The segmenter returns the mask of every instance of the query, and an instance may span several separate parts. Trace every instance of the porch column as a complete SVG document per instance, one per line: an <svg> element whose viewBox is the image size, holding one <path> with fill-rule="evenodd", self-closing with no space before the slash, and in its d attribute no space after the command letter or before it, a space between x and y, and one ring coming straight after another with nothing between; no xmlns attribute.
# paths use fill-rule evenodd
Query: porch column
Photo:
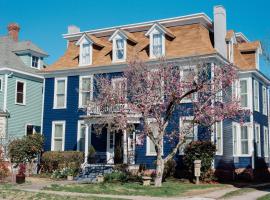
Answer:
<svg viewBox="0 0 270 200"><path fill-rule="evenodd" d="M126 129L124 130L123 131L123 163L126 164L128 163L128 155L127 140L127 133Z"/></svg>
<svg viewBox="0 0 270 200"><path fill-rule="evenodd" d="M85 139L85 158L84 163L87 163L88 154L89 144L89 137L91 140L91 122L90 124L88 123L86 124Z"/></svg>

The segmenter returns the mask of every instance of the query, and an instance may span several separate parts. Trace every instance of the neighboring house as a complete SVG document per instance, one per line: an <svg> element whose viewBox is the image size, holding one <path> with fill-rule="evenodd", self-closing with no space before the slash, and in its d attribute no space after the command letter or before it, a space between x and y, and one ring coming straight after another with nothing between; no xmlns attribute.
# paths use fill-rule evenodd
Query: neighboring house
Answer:
<svg viewBox="0 0 270 200"><path fill-rule="evenodd" d="M158 57L164 56L170 61L181 64L192 57L201 58L208 58L209 64L221 65L230 62L234 63L239 69L241 80L232 87L234 93L241 97L242 106L250 110L252 114L243 126L231 120L226 120L216 124L216 132L211 139L216 143L218 151L214 163L215 169L226 170L230 173L236 169L253 169L264 164L268 166L269 144L268 113L268 87L270 83L269 79L260 72L259 56L261 52L260 42L250 42L243 34L232 31L227 31L226 24L226 10L221 6L216 6L214 10L214 18L213 22L207 15L202 13L179 17L108 28L81 32L77 26L70 26L64 37L68 43L67 49L64 55L52 65L43 71L45 78L45 86L43 118L43 133L46 138L45 151L56 151L73 150L84 151L87 155L89 144L93 145L99 155L105 157L99 160L110 163L144 164L149 168L154 168L155 151L151 142L147 138L144 145L134 145L136 134L123 131L122 135L105 131L99 136L93 133L92 125L85 124L83 117L87 114L82 110L88 99L92 99L96 91L93 90L96 78L102 74L106 74L111 77L113 86L120 81L123 71L127 65L127 60L132 59L135 55L148 62L158 62ZM179 111L175 116L179 128L190 122L182 118ZM119 151L119 145L123 154L121 160L114 158L115 151ZM164 155L167 155L171 148L169 143L164 141ZM197 127L194 132L194 140L203 139ZM140 127L139 121L134 120L135 126Z"/></svg>
<svg viewBox="0 0 270 200"><path fill-rule="evenodd" d="M35 133L40 133L41 128L43 81L43 77L37 74L37 72L44 68L44 58L49 55L30 41L18 41L19 32L20 28L18 24L14 23L8 25L8 36L0 36L0 110L1 108L0 117L0 140L3 142L9 139L20 137Z"/></svg>

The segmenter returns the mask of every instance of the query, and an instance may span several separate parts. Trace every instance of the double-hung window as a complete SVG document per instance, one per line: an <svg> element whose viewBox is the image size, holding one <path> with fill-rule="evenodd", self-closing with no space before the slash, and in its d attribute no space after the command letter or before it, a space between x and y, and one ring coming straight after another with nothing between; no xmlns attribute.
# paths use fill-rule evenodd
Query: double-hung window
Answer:
<svg viewBox="0 0 270 200"><path fill-rule="evenodd" d="M87 127L84 122L85 121L78 121L78 127L77 142L77 150L80 151L84 152L85 150L85 136L87 133Z"/></svg>
<svg viewBox="0 0 270 200"><path fill-rule="evenodd" d="M191 142L195 140L196 142L197 138L197 128L196 124L194 127L193 118L192 116L188 117L180 117L180 118L179 126L180 134L184 136L185 143L180 147L179 152L180 154L184 154L185 147Z"/></svg>
<svg viewBox="0 0 270 200"><path fill-rule="evenodd" d="M39 68L39 57L35 56L32 56L32 65L30 65L34 68Z"/></svg>
<svg viewBox="0 0 270 200"><path fill-rule="evenodd" d="M16 93L15 103L21 105L25 105L26 97L26 83L22 81L16 81L16 91L15 95Z"/></svg>
<svg viewBox="0 0 270 200"><path fill-rule="evenodd" d="M267 90L265 86L263 86L262 89L262 97L263 103L262 101L263 105L263 113L264 115L268 115L267 112Z"/></svg>
<svg viewBox="0 0 270 200"><path fill-rule="evenodd" d="M67 78L56 78L55 81L54 98L54 108L66 108L66 104L67 88Z"/></svg>
<svg viewBox="0 0 270 200"><path fill-rule="evenodd" d="M158 34L153 34L152 38L153 36L152 51L153 57L158 57L162 56L162 39L163 35L160 33L156 33Z"/></svg>
<svg viewBox="0 0 270 200"><path fill-rule="evenodd" d="M125 40L122 38L118 38L120 39L115 39L115 45L114 49L115 47L114 51L115 61L121 61L125 60Z"/></svg>
<svg viewBox="0 0 270 200"><path fill-rule="evenodd" d="M240 80L240 98L241 106L244 107L248 107L248 80L242 79L244 80Z"/></svg>
<svg viewBox="0 0 270 200"><path fill-rule="evenodd" d="M81 65L86 65L90 64L90 44L88 43L83 43L81 47L82 48L81 51Z"/></svg>
<svg viewBox="0 0 270 200"><path fill-rule="evenodd" d="M180 71L180 80L183 88L182 95L184 95L186 91L187 92L191 90L192 82L193 84L195 74L194 69L189 67L190 68L185 68L181 70ZM190 102L195 99L196 99L196 94L194 93L185 97L182 101L184 103Z"/></svg>
<svg viewBox="0 0 270 200"><path fill-rule="evenodd" d="M87 106L92 99L93 97L93 76L82 76L81 78L80 76L80 81L79 98L79 106L82 107Z"/></svg>
<svg viewBox="0 0 270 200"><path fill-rule="evenodd" d="M216 122L215 127L216 144L216 150L217 148L216 154L218 155L222 155L223 153L223 124L220 120L220 122Z"/></svg>
<svg viewBox="0 0 270 200"><path fill-rule="evenodd" d="M249 156L250 154L250 127L246 125L239 126L241 125L238 123L233 122L233 152L234 156Z"/></svg>
<svg viewBox="0 0 270 200"><path fill-rule="evenodd" d="M268 157L269 155L269 135L268 128L266 127L264 127L264 157Z"/></svg>
<svg viewBox="0 0 270 200"><path fill-rule="evenodd" d="M51 147L52 151L64 151L65 135L65 121L56 121L52 122L52 142Z"/></svg>
<svg viewBox="0 0 270 200"><path fill-rule="evenodd" d="M255 148L256 156L261 156L261 144L260 129L260 125L256 123L255 124L254 128L255 132Z"/></svg>
<svg viewBox="0 0 270 200"><path fill-rule="evenodd" d="M254 110L259 112L259 85L258 81L254 80Z"/></svg>
<svg viewBox="0 0 270 200"><path fill-rule="evenodd" d="M118 100L122 100L126 99L127 95L127 79L125 78L113 78L112 81L112 85L114 92L117 96L120 99Z"/></svg>
<svg viewBox="0 0 270 200"><path fill-rule="evenodd" d="M146 155L149 156L155 156L156 154L155 146L151 139L147 136L147 142ZM159 132L158 129L158 124L154 122L150 122L149 126L152 132L154 137L156 138L157 137ZM162 154L163 152L163 145L162 147Z"/></svg>

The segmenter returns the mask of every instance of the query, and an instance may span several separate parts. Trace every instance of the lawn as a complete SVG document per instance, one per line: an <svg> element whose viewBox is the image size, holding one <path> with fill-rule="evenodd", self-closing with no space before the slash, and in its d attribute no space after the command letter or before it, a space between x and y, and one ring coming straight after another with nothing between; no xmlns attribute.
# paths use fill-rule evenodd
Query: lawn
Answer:
<svg viewBox="0 0 270 200"><path fill-rule="evenodd" d="M4 185L0 185L0 199L14 200L18 199L19 200L29 200L33 199L40 200L64 200L62 199L69 200L118 200L116 199L109 198L93 197L90 196L88 197L71 196L63 195L52 194L48 194L41 192L36 193L34 192L29 192L23 191L16 189L14 189L12 185L8 184L2 184Z"/></svg>
<svg viewBox="0 0 270 200"><path fill-rule="evenodd" d="M126 183L122 184L117 182L115 183L88 184L73 184L62 186L55 184L50 187L43 188L46 190L60 191L73 192L83 193L102 194L125 195L129 195L152 196L158 196L162 197L171 196L181 196L185 193L192 191L199 190L203 190L212 188L216 188L225 187L225 185L217 184L205 184L197 185L189 183L185 183L175 180L171 180L164 183L162 187L158 188L153 186L144 186L139 183Z"/></svg>
<svg viewBox="0 0 270 200"><path fill-rule="evenodd" d="M261 197L256 200L270 200L270 194L268 194L266 195Z"/></svg>

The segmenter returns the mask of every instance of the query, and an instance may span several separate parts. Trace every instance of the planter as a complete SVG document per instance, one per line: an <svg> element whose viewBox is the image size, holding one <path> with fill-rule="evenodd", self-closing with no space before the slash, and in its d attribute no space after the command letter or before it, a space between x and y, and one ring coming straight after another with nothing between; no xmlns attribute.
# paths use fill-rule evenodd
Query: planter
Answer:
<svg viewBox="0 0 270 200"><path fill-rule="evenodd" d="M142 179L144 187L145 186L149 186L151 183L152 178L147 176L143 176Z"/></svg>
<svg viewBox="0 0 270 200"><path fill-rule="evenodd" d="M16 177L16 183L19 184L25 183L25 175L21 175L17 174Z"/></svg>
<svg viewBox="0 0 270 200"><path fill-rule="evenodd" d="M71 175L68 175L67 178L68 181L73 181L74 179L75 178Z"/></svg>
<svg viewBox="0 0 270 200"><path fill-rule="evenodd" d="M100 183L104 182L104 176L102 175L98 175L97 178L97 182Z"/></svg>

